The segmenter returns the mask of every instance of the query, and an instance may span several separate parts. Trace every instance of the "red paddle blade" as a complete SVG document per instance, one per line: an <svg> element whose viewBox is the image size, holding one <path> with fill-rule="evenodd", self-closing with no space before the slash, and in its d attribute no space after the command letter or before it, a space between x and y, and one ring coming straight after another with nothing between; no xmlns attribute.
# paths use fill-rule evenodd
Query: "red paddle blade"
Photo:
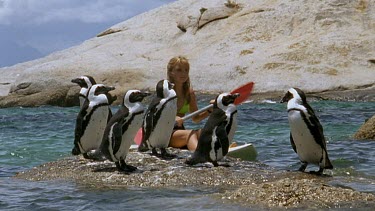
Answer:
<svg viewBox="0 0 375 211"><path fill-rule="evenodd" d="M134 139L134 142L138 145L140 145L142 140L143 132L142 133L142 128L140 128L137 133Z"/></svg>
<svg viewBox="0 0 375 211"><path fill-rule="evenodd" d="M239 87L234 90L231 91L231 94L238 93L240 94L240 96L236 98L235 102L233 103L236 105L240 104L248 99L252 91L254 84L254 82L250 82L248 83L243 85Z"/></svg>

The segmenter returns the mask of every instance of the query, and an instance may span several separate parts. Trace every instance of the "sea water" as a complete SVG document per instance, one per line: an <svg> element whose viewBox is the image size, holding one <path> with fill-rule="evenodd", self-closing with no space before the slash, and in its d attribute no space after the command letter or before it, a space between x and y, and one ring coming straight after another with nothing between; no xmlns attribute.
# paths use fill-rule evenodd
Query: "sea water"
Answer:
<svg viewBox="0 0 375 211"><path fill-rule="evenodd" d="M80 185L67 181L47 181L35 182L11 178L18 172L24 171L38 165L70 156L73 145L75 121L79 108L75 107L67 108L46 106L35 108L8 108L0 109L0 209L7 210L106 210L110 209L125 210L214 210L243 209L239 206L219 203L206 195L215 192L215 188L209 189L199 189L191 187L169 189L157 188L123 188L100 190ZM331 185L351 188L356 190L375 194L375 141L365 140L353 140L352 136L364 122L375 114L375 102L353 102L317 101L310 103L322 123L327 141L329 156L335 168L332 172L333 178ZM239 125L234 139L240 144L252 142L258 153L257 161L281 170L297 170L300 165L298 158L290 144L286 105L270 101L266 103L247 103L238 106ZM185 126L196 128L201 127L204 123L196 125L188 121ZM315 165L306 170L318 170ZM118 108L112 107L114 111Z"/></svg>

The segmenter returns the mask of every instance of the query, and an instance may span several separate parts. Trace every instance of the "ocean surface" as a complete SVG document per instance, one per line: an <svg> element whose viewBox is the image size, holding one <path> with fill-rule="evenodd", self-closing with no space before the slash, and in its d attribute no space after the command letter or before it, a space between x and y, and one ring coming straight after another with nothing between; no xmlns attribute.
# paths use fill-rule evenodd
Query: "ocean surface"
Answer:
<svg viewBox="0 0 375 211"><path fill-rule="evenodd" d="M45 106L36 108L10 108L0 109L0 210L151 210L242 210L244 207L226 204L216 201L205 194L218 191L214 189L198 189L189 187L177 189L130 188L99 190L69 182L53 181L33 182L11 178L17 173L50 161L54 161L70 155L73 144L75 121L79 108L75 107L66 108ZM375 193L375 141L353 140L352 136L364 122L375 114L375 102L351 102L317 101L311 103L323 126L328 141L327 145L330 157L335 169L329 173L333 176L332 185L351 188L363 192ZM269 101L262 103L248 103L238 106L239 118L239 126L234 139L239 143L252 143L258 151L257 161L282 170L297 170L300 165L297 155L293 151L289 141L289 127L287 118L286 105ZM199 127L204 124L197 125L187 122L187 127ZM317 166L311 166L306 170L317 170ZM118 108L112 107L114 111Z"/></svg>

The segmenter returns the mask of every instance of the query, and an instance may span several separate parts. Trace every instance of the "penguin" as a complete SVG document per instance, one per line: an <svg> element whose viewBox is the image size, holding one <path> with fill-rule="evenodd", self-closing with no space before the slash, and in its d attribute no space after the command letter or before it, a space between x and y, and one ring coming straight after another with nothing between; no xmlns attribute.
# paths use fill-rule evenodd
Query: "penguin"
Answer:
<svg viewBox="0 0 375 211"><path fill-rule="evenodd" d="M91 150L96 150L100 147L106 125L110 118L110 112L108 96L108 92L115 89L114 87L106 86L102 84L94 84L89 90L87 98L85 101L83 106L78 114L76 121L74 147L72 150L73 155L83 154L85 158L92 159L100 159L97 154L93 154L91 157L88 152Z"/></svg>
<svg viewBox="0 0 375 211"><path fill-rule="evenodd" d="M224 93L217 96L215 100L213 110L202 130L199 138L197 147L195 151L191 157L187 159L185 163L189 165L194 165L200 163L211 162L216 168L218 165L218 161L220 160L228 153L229 147L233 140L234 134L236 130L237 126L237 109L234 103L235 99L240 96L238 93L232 94Z"/></svg>
<svg viewBox="0 0 375 211"><path fill-rule="evenodd" d="M175 117L177 113L177 96L175 91L173 88L174 84L171 83L167 80L161 80L157 83L156 90L156 96L152 100L147 110L143 121L142 128L143 135L141 143L138 149L141 152L148 151L146 150L152 149L152 155L159 155L156 149L159 148L161 152L161 157L165 159L170 159L176 156L169 154L166 150L169 144L169 142L173 129L175 121Z"/></svg>
<svg viewBox="0 0 375 211"><path fill-rule="evenodd" d="M82 108L85 100L87 100L87 95L89 90L93 85L97 84L95 80L92 76L86 75L84 75L77 78L71 80L71 82L78 84L81 88L80 92L79 93L80 108ZM107 95L109 100L109 103L111 104L118 98L115 96L113 96L108 93Z"/></svg>
<svg viewBox="0 0 375 211"><path fill-rule="evenodd" d="M322 174L324 169L334 169L329 159L326 145L326 141L323 132L323 128L310 105L307 102L306 97L303 91L297 88L290 88L282 99L281 103L287 102L288 119L291 131L290 134L290 140L293 150L297 153L302 164L298 171L304 172L309 163L315 164L319 166L319 171L312 173Z"/></svg>
<svg viewBox="0 0 375 211"><path fill-rule="evenodd" d="M78 84L81 88L79 94L80 108L82 108L85 100L87 99L87 95L88 91L91 87L91 86L96 84L96 83L95 79L91 76L87 75L84 75L77 78L71 80L72 83L74 83Z"/></svg>
<svg viewBox="0 0 375 211"><path fill-rule="evenodd" d="M145 109L141 102L145 97L151 94L147 92L142 92L138 90L128 90L124 96L122 105L109 121L105 129L101 147L100 146L101 153L103 153L105 157L113 162L115 162L116 166L119 171L131 172L136 170L137 168L133 166L126 164L125 161L127 155L130 147L137 132L142 126L143 116Z"/></svg>

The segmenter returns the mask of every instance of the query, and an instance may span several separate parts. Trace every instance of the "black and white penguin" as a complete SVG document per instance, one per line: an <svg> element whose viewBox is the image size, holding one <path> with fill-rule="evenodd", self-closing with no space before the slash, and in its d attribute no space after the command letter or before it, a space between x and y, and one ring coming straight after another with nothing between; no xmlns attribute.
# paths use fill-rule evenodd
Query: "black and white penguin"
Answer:
<svg viewBox="0 0 375 211"><path fill-rule="evenodd" d="M151 94L147 92L142 92L138 90L130 90L126 92L124 97L123 102L119 110L115 113L106 126L102 142L100 149L107 159L115 162L116 166L119 171L131 172L137 169L136 167L129 165L125 163L126 156L128 155L129 149L138 130L141 128L143 120L144 115L144 107L141 102L145 97Z"/></svg>
<svg viewBox="0 0 375 211"><path fill-rule="evenodd" d="M83 105L85 100L87 99L88 90L93 86L91 85L95 85L96 83L95 79L92 76L86 75L79 77L71 80L71 82L78 84L81 88L79 94L80 107L81 109Z"/></svg>
<svg viewBox="0 0 375 211"><path fill-rule="evenodd" d="M91 87L88 93L87 101L85 100L84 104L79 113L76 120L74 147L72 150L73 155L83 154L85 158L98 159L94 153L92 158L88 153L91 150L97 150L100 146L107 123L111 117L109 105L110 105L108 98L109 93L108 92L115 89L114 87L106 86L102 84L96 84Z"/></svg>
<svg viewBox="0 0 375 211"><path fill-rule="evenodd" d="M173 88L174 84L171 83L167 80L162 80L157 83L156 90L156 95L151 102L145 114L144 120L142 126L142 130L143 134L142 141L138 149L142 152L152 149L152 154L158 155L156 150L158 147L161 151L161 158L171 158L175 156L169 154L166 150L169 144L169 142L173 129L177 112L177 96L175 91Z"/></svg>
<svg viewBox="0 0 375 211"><path fill-rule="evenodd" d="M298 171L304 172L308 164L311 163L319 165L319 171L315 173L322 174L324 169L333 169L333 166L330 161L328 155L325 138L323 132L323 128L313 110L307 102L306 97L303 91L297 88L290 88L281 101L280 103L287 102L288 116L289 124L291 129L290 136L290 141L294 151L297 153L302 164Z"/></svg>
<svg viewBox="0 0 375 211"><path fill-rule="evenodd" d="M214 166L218 166L217 161L221 160L228 152L229 146L232 142L237 126L237 107L233 104L235 100L240 94L233 94L223 93L218 96L215 100L213 110L202 130L199 138L197 147L191 158L186 159L186 164L193 165L200 163L212 162Z"/></svg>

